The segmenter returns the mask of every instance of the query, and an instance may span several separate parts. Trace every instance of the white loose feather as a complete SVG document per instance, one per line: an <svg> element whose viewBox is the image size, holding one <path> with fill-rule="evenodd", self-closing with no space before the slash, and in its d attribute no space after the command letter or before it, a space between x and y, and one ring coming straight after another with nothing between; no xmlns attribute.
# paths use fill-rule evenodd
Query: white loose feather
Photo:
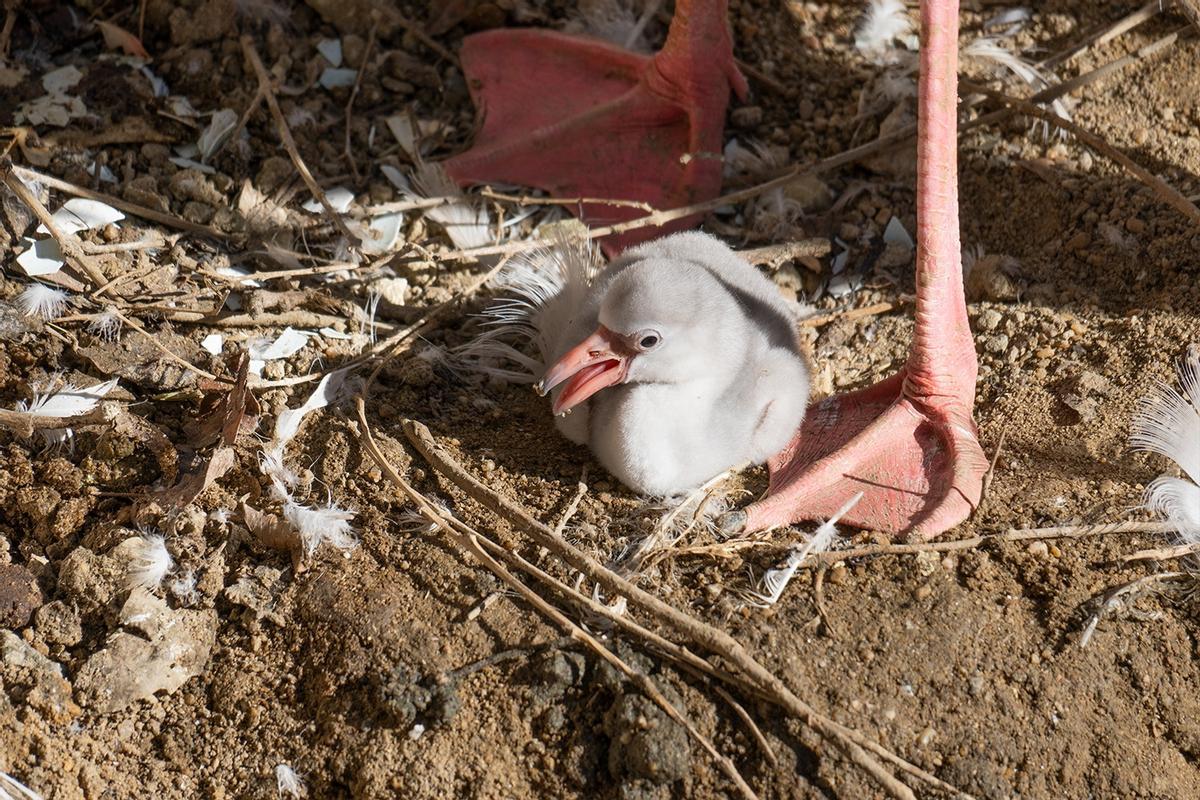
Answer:
<svg viewBox="0 0 1200 800"><path fill-rule="evenodd" d="M146 534L135 538L135 547L132 551L126 573L126 589L142 588L152 591L160 586L174 565L173 561L165 545L164 536L155 534Z"/></svg>
<svg viewBox="0 0 1200 800"><path fill-rule="evenodd" d="M449 197L458 199L426 210L426 216L438 223L445 231L457 248L466 249L491 245L495 242L490 229L490 218L486 207L473 201L462 192L439 163L421 163L412 177L415 186L414 199L424 199L436 197Z"/></svg>
<svg viewBox="0 0 1200 800"><path fill-rule="evenodd" d="M980 37L969 43L962 51L961 58L975 58L994 71L1007 72L1012 74L1037 92L1052 85L1048 75L1036 66L1005 47L994 37ZM1051 103L1054 112L1065 119L1071 119L1071 112L1066 100L1060 97Z"/></svg>
<svg viewBox="0 0 1200 800"><path fill-rule="evenodd" d="M901 42L906 45L914 38L914 25L902 0L872 0L856 34L855 46L858 51L876 64L885 64L894 63L898 57L896 42Z"/></svg>
<svg viewBox="0 0 1200 800"><path fill-rule="evenodd" d="M307 555L312 555L323 542L327 542L339 550L349 551L357 547L358 541L349 522L355 516L355 512L343 509L331 502L324 506L316 508L303 505L290 500L283 505L284 516L298 533Z"/></svg>
<svg viewBox="0 0 1200 800"><path fill-rule="evenodd" d="M744 593L750 604L762 608L770 607L778 601L797 570L809 555L823 552L829 549L837 532L836 523L862 499L863 493L859 492L845 504L827 521L818 527L804 544L793 546L783 567L769 570L763 575L759 590Z"/></svg>
<svg viewBox="0 0 1200 800"><path fill-rule="evenodd" d="M57 392L46 394L36 394L31 401L18 403L16 411L42 417L61 417L65 418L79 416L90 413L103 398L117 386L118 380L113 379L82 389L69 384Z"/></svg>
<svg viewBox="0 0 1200 800"><path fill-rule="evenodd" d="M92 317L87 324L87 329L90 333L98 338L108 342L113 342L118 339L122 326L122 319L114 309L108 309Z"/></svg>
<svg viewBox="0 0 1200 800"><path fill-rule="evenodd" d="M340 395L350 369L336 369L323 378L305 402L298 408L283 409L275 419L275 431L268 446L263 451L263 456L259 460L259 467L274 483L277 499L281 501L289 498L285 487L295 485L296 475L283 464L283 453L298 430L306 414L330 404Z"/></svg>
<svg viewBox="0 0 1200 800"><path fill-rule="evenodd" d="M307 789L304 781L300 776L289 764L278 764L275 769L278 795L282 797L286 795L295 798L302 798L307 797Z"/></svg>
<svg viewBox="0 0 1200 800"><path fill-rule="evenodd" d="M0 800L43 800L42 795L34 791L27 786L6 773L0 771Z"/></svg>
<svg viewBox="0 0 1200 800"><path fill-rule="evenodd" d="M1148 485L1145 496L1145 506L1177 525L1179 534L1187 542L1200 542L1200 347L1193 346L1178 366L1178 378L1183 391L1165 383L1159 383L1141 402L1132 422L1130 441L1134 449L1158 453L1174 461L1187 474L1187 479L1161 476Z"/></svg>
<svg viewBox="0 0 1200 800"><path fill-rule="evenodd" d="M639 14L632 0L581 0L564 29L567 33L581 33L607 41L615 45L637 52L649 52L650 46L644 35L645 13ZM661 0L651 0L654 6L660 5Z"/></svg>
<svg viewBox="0 0 1200 800"><path fill-rule="evenodd" d="M44 320L54 319L61 315L67 304L69 296L67 292L39 283L31 283L15 300L24 315L38 317Z"/></svg>

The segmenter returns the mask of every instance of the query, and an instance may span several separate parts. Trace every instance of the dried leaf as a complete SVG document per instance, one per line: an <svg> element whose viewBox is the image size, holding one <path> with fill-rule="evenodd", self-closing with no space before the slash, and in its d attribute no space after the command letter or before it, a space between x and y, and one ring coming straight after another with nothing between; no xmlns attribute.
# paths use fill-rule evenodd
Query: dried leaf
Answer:
<svg viewBox="0 0 1200 800"><path fill-rule="evenodd" d="M157 517L183 508L218 480L236 464L236 457L232 448L223 447L217 449L200 467L187 474L175 485L165 490L152 493L138 501L131 513L132 520L139 524L147 524Z"/></svg>
<svg viewBox="0 0 1200 800"><path fill-rule="evenodd" d="M300 537L290 524L273 514L262 512L242 502L241 507L242 521L248 530L256 537L257 541L268 548L285 552L292 552L300 547Z"/></svg>
<svg viewBox="0 0 1200 800"><path fill-rule="evenodd" d="M206 446L219 439L223 446L234 445L239 435L253 431L257 424L258 403L247 387L250 362L245 354L240 354L235 383L230 390L206 395L201 418L198 422L185 426L185 432L196 447Z"/></svg>
<svg viewBox="0 0 1200 800"><path fill-rule="evenodd" d="M98 21L97 24L103 35L106 47L110 49L119 49L129 55L150 60L150 56L139 39L131 33L113 23Z"/></svg>

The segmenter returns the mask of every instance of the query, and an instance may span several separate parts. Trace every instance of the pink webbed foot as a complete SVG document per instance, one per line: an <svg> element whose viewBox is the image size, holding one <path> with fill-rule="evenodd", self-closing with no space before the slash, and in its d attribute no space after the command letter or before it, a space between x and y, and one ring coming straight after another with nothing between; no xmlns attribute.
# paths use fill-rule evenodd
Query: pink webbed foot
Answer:
<svg viewBox="0 0 1200 800"><path fill-rule="evenodd" d="M968 401L934 404L905 395L903 372L867 389L826 399L811 406L802 428L786 449L770 460L771 481L767 497L747 508L741 521L747 531L763 530L807 519L829 518L854 494L862 491L863 497L842 519L843 524L922 540L935 536L964 520L977 507L988 462L979 444Z"/></svg>
<svg viewBox="0 0 1200 800"><path fill-rule="evenodd" d="M557 197L633 200L664 210L715 198L720 192L722 135L730 88L744 97L747 85L735 66L726 18L727 0L679 0L666 45L655 57L642 56L599 41L542 30L494 30L466 38L461 52L462 65L483 123L471 149L444 162L449 175L462 184L498 182L538 187ZM643 216L642 208L586 202L577 212L588 225L606 225ZM659 228L643 228L601 242L610 254L641 241L697 224L697 215Z"/></svg>

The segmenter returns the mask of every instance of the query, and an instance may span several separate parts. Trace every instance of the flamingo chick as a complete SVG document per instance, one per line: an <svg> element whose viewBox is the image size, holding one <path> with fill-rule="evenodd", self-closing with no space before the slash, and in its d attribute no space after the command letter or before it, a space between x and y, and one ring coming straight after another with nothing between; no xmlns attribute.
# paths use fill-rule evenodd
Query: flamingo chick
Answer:
<svg viewBox="0 0 1200 800"><path fill-rule="evenodd" d="M590 446L598 460L613 476L634 490L651 495L673 495L693 488L726 469L745 462L762 463L782 448L799 427L808 399L808 369L800 348L793 311L773 283L716 238L700 233L680 233L634 247L592 278L581 292L578 285L587 271L570 273L531 321L550 365L537 387L542 394L551 393L557 428L571 441Z"/></svg>

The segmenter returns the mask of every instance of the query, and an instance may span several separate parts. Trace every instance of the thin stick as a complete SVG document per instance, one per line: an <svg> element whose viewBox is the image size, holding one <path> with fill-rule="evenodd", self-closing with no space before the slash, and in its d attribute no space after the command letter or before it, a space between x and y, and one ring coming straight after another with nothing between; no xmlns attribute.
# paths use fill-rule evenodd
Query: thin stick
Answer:
<svg viewBox="0 0 1200 800"><path fill-rule="evenodd" d="M718 693L734 711L749 731L769 764L773 767L778 768L778 759L768 741L753 719L737 699L723 687L715 683L712 688Z"/></svg>
<svg viewBox="0 0 1200 800"><path fill-rule="evenodd" d="M378 364L368 377L366 384L368 389L381 370L389 361L408 349L419 334L426 330L446 312L472 295L502 268L509 259L504 258L453 297L426 312L414 322L386 339L377 343L356 358L323 371L271 381L259 381L252 384L251 388L256 391L317 381L332 371L357 367L378 359ZM253 324L249 317L242 315L237 319L240 327L244 316L247 325ZM230 318L224 318L227 325ZM277 318L286 315L273 315ZM337 317L336 321L344 321ZM376 323L382 327L384 323Z"/></svg>
<svg viewBox="0 0 1200 800"><path fill-rule="evenodd" d="M455 296L428 311L406 328L378 343L371 351L368 357L380 357L380 362L368 377L366 385L370 386L385 364L409 346L412 338L426 329L450 309L471 296L505 266L509 262L509 258L503 258Z"/></svg>
<svg viewBox="0 0 1200 800"><path fill-rule="evenodd" d="M575 206L587 204L637 208L651 213L656 210L654 206L647 202L634 200L578 197L574 198L563 198L541 197L529 195L514 195L497 192L489 188L485 188L480 192L480 196L494 200L514 203L523 207L549 205Z"/></svg>
<svg viewBox="0 0 1200 800"><path fill-rule="evenodd" d="M27 438L36 430L78 428L90 425L105 424L111 423L116 416L103 404L87 414L71 417L54 417L44 416L6 409L0 409L0 426L20 436Z"/></svg>
<svg viewBox="0 0 1200 800"><path fill-rule="evenodd" d="M365 217L372 217L380 214L401 211L427 209L462 201L462 196L440 196L410 200L396 201L366 206L363 209Z"/></svg>
<svg viewBox="0 0 1200 800"><path fill-rule="evenodd" d="M262 84L258 84L251 100L239 118L232 132L221 140L216 147L208 156L207 161L211 162L223 149L227 143L237 140L250 119L258 109L266 95L266 89Z"/></svg>
<svg viewBox="0 0 1200 800"><path fill-rule="evenodd" d="M1047 109L993 90L977 87L979 91L1025 115L1042 119L1068 131L1094 150L1119 164L1150 189L1166 204L1176 209L1195 224L1200 224L1200 209L1185 196L1157 176L1139 165L1123 153L1095 134Z"/></svg>
<svg viewBox="0 0 1200 800"><path fill-rule="evenodd" d="M562 536L567 525L576 512L582 499L588 490L587 482L588 469L586 464L582 469L580 477L576 487L576 491L555 527L553 532L557 536Z"/></svg>
<svg viewBox="0 0 1200 800"><path fill-rule="evenodd" d="M228 234L210 226L193 223L176 216L123 200L117 197L92 190L24 167L14 166L13 171L29 180L41 182L47 186L72 195L98 201L138 217L165 225L172 228L221 240L229 239Z"/></svg>
<svg viewBox="0 0 1200 800"><path fill-rule="evenodd" d="M274 119L279 137L293 164L312 195L320 204L330 220L343 236L354 246L359 245L359 239L349 229L338 213L333 209L324 191L312 175L300 154L285 118L279 106L271 77L265 68L250 36L244 34L240 40L244 55L255 73L260 87L263 91L270 111Z"/></svg>
<svg viewBox="0 0 1200 800"><path fill-rule="evenodd" d="M1017 540L1043 538L1074 538L1086 536L1131 533L1167 533L1177 530L1178 525L1168 522L1161 522L1127 521L1128 522L1088 525L1061 526L1024 529L1011 529L1005 533L995 535L1008 540Z"/></svg>
<svg viewBox="0 0 1200 800"><path fill-rule="evenodd" d="M789 88L785 85L770 75L744 60L735 58L736 65L743 73L774 92L785 97L789 92Z"/></svg>
<svg viewBox="0 0 1200 800"><path fill-rule="evenodd" d="M358 396L356 403L364 440L370 453L381 467L427 519L436 524L456 542L546 617L564 629L571 638L582 643L601 658L624 674L671 718L684 727L735 784L744 798L756 800L757 796L744 780L732 762L717 751L710 741L699 732L691 722L668 701L649 677L631 667L517 578L485 551L483 543L489 541L456 518L430 503L394 470L375 444L366 420L363 398Z"/></svg>
<svg viewBox="0 0 1200 800"><path fill-rule="evenodd" d="M980 503L976 507L975 512L982 506L983 502L987 497L992 481L993 481L998 460L1002 452L1008 429L1006 425L1001 431L999 439L988 469L983 478Z"/></svg>
<svg viewBox="0 0 1200 800"><path fill-rule="evenodd" d="M757 800L757 796L740 774L732 762L720 753L708 739L695 728L694 724L671 704L647 675L634 669L519 580L486 553L480 543L480 537L473 532L450 535L487 568L509 585L538 611L564 629L571 638L581 642L596 654L627 677L672 719L685 728L691 737L706 751L719 767L736 785L743 797ZM444 528L449 534L454 526Z"/></svg>
<svg viewBox="0 0 1200 800"><path fill-rule="evenodd" d="M1179 9L1198 31L1200 29L1200 2L1197 0L1177 0Z"/></svg>
<svg viewBox="0 0 1200 800"><path fill-rule="evenodd" d="M11 161L6 159L0 165L0 179L33 213L46 228L59 245L62 252L71 263L92 281L94 288L103 287L109 280L84 252L75 236L67 234L58 228L51 214L23 183L13 171Z"/></svg>
<svg viewBox="0 0 1200 800"><path fill-rule="evenodd" d="M454 66L460 66L458 60L453 53L431 37L422 26L414 22L399 12L389 8L388 12L400 26L413 35L445 61Z"/></svg>
<svg viewBox="0 0 1200 800"><path fill-rule="evenodd" d="M1128 563L1141 560L1154 560L1161 561L1179 559L1200 552L1200 543L1191 543L1159 548L1139 550L1120 559L1120 563Z"/></svg>
<svg viewBox="0 0 1200 800"><path fill-rule="evenodd" d="M629 32L623 44L626 49L631 49L645 29L649 22L658 12L662 5L663 0L648 0L640 16L636 21L634 26Z"/></svg>
<svg viewBox="0 0 1200 800"><path fill-rule="evenodd" d="M240 284L249 280L263 281L291 277L312 276L344 271L348 272L365 271L382 266L391 258L393 254L388 254L373 261L357 263L341 262L311 267L279 270L267 270L251 272L245 275L225 275L207 270L198 270L199 273L214 280L232 284Z"/></svg>
<svg viewBox="0 0 1200 800"><path fill-rule="evenodd" d="M825 602L824 589L825 577L829 566L821 563L814 576L814 602L820 619L831 638L837 638L837 631L830 619Z"/></svg>
<svg viewBox="0 0 1200 800"><path fill-rule="evenodd" d="M772 265L780 264L785 261L805 257L819 258L828 255L831 250L830 240L826 238L812 238L738 251L739 255L753 265L767 264Z"/></svg>
<svg viewBox="0 0 1200 800"><path fill-rule="evenodd" d="M912 298L901 298L894 301L886 301L863 307L837 311L801 320L798 324L802 327L820 327L838 320L853 320L887 313L912 302Z"/></svg>
<svg viewBox="0 0 1200 800"><path fill-rule="evenodd" d="M215 375L192 364L174 353L161 343L158 338L149 332L133 319L115 308L110 311L132 328L145 336L153 346L161 352L170 360L182 367L212 381L223 381Z"/></svg>
<svg viewBox="0 0 1200 800"><path fill-rule="evenodd" d="M1074 46L1042 62L1039 66L1049 69L1071 60L1093 47L1104 44L1122 35L1157 15L1170 0L1150 0L1145 5L1113 23L1101 28Z"/></svg>
<svg viewBox="0 0 1200 800"><path fill-rule="evenodd" d="M355 82L344 109L345 120L344 153L353 173L356 183L361 179L352 151L351 134L353 106L360 88L362 79L376 41L377 25L373 24L370 29L368 40L361 63L356 75Z"/></svg>
<svg viewBox="0 0 1200 800"><path fill-rule="evenodd" d="M807 167L792 167L778 177L747 188L732 192L712 200L668 210L657 210L645 216L619 223L588 229L587 238L594 239L647 227L657 227L675 220L714 210L722 206L741 202L777 188L783 187L805 176L819 174L857 161L905 142L915 134L915 126L911 126L871 142L819 161ZM476 259L482 256L520 253L546 246L547 240L534 239L491 246L452 251L441 255L446 259Z"/></svg>
<svg viewBox="0 0 1200 800"><path fill-rule="evenodd" d="M4 3L5 11L5 17L3 26L0 30L0 60L6 60L8 53L13 29L15 25L18 4L17 0L9 0Z"/></svg>
<svg viewBox="0 0 1200 800"><path fill-rule="evenodd" d="M985 534L964 539L917 543L877 545L838 550L832 550L812 555L801 567L810 567L849 559L881 555L909 555L925 552L950 552L976 548L986 543L996 541L1019 541L1085 537L1090 536L1133 533L1165 533L1175 531L1177 526L1171 523L1147 522L1126 522L1118 523L1081 526L1066 526L1028 529L1013 529L1003 533ZM749 545L755 540L745 540Z"/></svg>
<svg viewBox="0 0 1200 800"><path fill-rule="evenodd" d="M625 596L630 603L642 609L686 639L726 659L769 695L773 701L839 746L847 757L866 772L893 797L915 800L913 793L864 749L865 736L854 735L798 698L784 683L749 654L740 643L727 633L690 616L619 576L561 538L519 506L480 483L441 449L425 426L410 419L403 422L406 435L428 461L469 496L528 534L533 541L553 552L573 567L612 593ZM908 774L922 772L914 765L909 765ZM908 763L893 754L892 758L898 763Z"/></svg>
<svg viewBox="0 0 1200 800"><path fill-rule="evenodd" d="M1090 641L1099 623L1104 616L1123 604L1128 597L1153 584L1172 580L1186 576L1186 572L1167 572L1152 574L1139 578L1110 590L1105 593L1098 609L1089 620L1081 633L1079 643L1081 648L1086 647Z"/></svg>

